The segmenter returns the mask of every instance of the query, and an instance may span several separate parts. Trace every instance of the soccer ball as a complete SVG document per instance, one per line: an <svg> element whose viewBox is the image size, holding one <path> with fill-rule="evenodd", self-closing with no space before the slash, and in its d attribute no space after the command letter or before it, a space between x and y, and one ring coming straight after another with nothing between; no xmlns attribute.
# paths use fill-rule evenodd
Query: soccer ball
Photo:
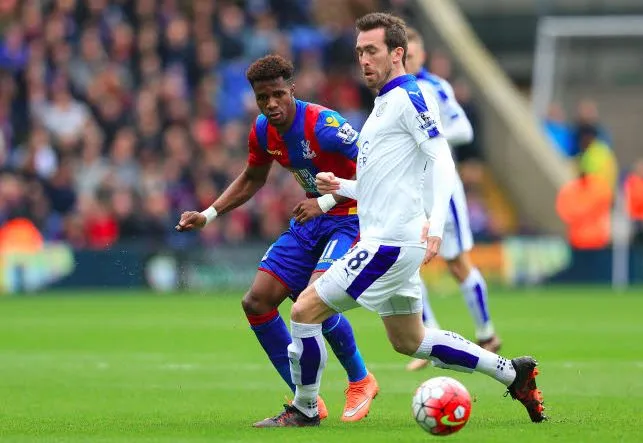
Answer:
<svg viewBox="0 0 643 443"><path fill-rule="evenodd" d="M444 436L454 433L463 428L469 419L471 408L471 397L464 385L451 377L436 377L426 381L419 386L413 398L412 409L414 417L419 426L433 435Z"/></svg>

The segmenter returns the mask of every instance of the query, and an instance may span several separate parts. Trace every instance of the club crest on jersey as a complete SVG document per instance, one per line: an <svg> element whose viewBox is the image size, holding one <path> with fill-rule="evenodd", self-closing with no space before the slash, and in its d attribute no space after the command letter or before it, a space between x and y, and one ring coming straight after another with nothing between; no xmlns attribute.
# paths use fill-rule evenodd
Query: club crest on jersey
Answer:
<svg viewBox="0 0 643 443"><path fill-rule="evenodd" d="M314 158L318 156L317 155L310 147L310 141L305 139L301 141L301 143L303 150L303 158L309 160Z"/></svg>
<svg viewBox="0 0 643 443"><path fill-rule="evenodd" d="M337 131L337 137L345 144L350 144L354 143L358 136L359 135L357 131L353 129L349 123L345 122Z"/></svg>
<svg viewBox="0 0 643 443"><path fill-rule="evenodd" d="M439 131L437 127L437 123L428 111L417 114L416 119L418 120L419 124L418 128L423 132L427 132L430 138L435 137L439 135Z"/></svg>
<svg viewBox="0 0 643 443"><path fill-rule="evenodd" d="M385 111L387 104L387 102L384 102L377 108L376 113L376 117L379 117L383 115Z"/></svg>

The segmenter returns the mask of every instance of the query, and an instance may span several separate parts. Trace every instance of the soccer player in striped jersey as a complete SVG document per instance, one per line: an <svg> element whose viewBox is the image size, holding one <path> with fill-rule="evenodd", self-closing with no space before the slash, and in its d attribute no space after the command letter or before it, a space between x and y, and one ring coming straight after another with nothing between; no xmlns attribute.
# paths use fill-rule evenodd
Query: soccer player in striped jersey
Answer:
<svg viewBox="0 0 643 443"><path fill-rule="evenodd" d="M339 113L315 104L295 99L294 70L292 63L279 56L269 55L254 62L247 71L247 77L253 88L260 114L250 130L248 163L245 169L211 206L202 212L190 211L183 214L177 226L178 231L198 229L249 200L266 182L273 160L292 172L308 197L295 207L289 228L270 247L261 260L255 280L243 299L242 305L251 327L275 368L293 391L295 387L290 374L287 348L293 340L277 308L289 296L295 301L301 291L320 276L356 242L359 236L359 225L355 200L318 194L315 175L321 171L333 171L337 176L349 179L355 175L358 134ZM372 401L379 389L376 379L367 369L355 342L352 328L346 317L336 314L325 320L322 327L324 336L345 369L349 379L342 421L357 421L367 416ZM325 404L319 399L319 418L327 416Z"/></svg>

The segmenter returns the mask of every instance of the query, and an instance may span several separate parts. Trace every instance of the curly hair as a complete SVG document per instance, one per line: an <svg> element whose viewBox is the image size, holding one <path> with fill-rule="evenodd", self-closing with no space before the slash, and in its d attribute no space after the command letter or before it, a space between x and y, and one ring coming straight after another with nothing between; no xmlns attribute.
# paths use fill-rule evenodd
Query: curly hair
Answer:
<svg viewBox="0 0 643 443"><path fill-rule="evenodd" d="M252 63L246 72L246 77L251 84L252 85L259 81L269 81L278 79L280 77L287 81L293 80L294 72L294 66L290 61L278 55L268 55L259 59Z"/></svg>
<svg viewBox="0 0 643 443"><path fill-rule="evenodd" d="M405 63L408 46L408 42L406 28L406 24L404 20L398 17L388 13L374 12L365 15L356 20L356 27L358 31L362 32L380 28L384 29L385 36L384 39L389 52L398 47L403 48L404 52L402 62Z"/></svg>

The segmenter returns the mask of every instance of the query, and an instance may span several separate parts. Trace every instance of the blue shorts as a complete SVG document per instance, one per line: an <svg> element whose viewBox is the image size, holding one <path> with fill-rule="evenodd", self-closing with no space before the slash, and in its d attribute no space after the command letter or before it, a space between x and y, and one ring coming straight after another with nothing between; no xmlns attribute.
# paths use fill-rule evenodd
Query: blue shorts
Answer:
<svg viewBox="0 0 643 443"><path fill-rule="evenodd" d="M281 281L291 292L291 298L295 299L307 286L312 273L326 271L336 259L340 258L358 241L359 231L358 215L339 216L335 215L322 215L302 224L297 223L292 218L290 222L290 227L269 248L260 262L259 269L272 275Z"/></svg>

